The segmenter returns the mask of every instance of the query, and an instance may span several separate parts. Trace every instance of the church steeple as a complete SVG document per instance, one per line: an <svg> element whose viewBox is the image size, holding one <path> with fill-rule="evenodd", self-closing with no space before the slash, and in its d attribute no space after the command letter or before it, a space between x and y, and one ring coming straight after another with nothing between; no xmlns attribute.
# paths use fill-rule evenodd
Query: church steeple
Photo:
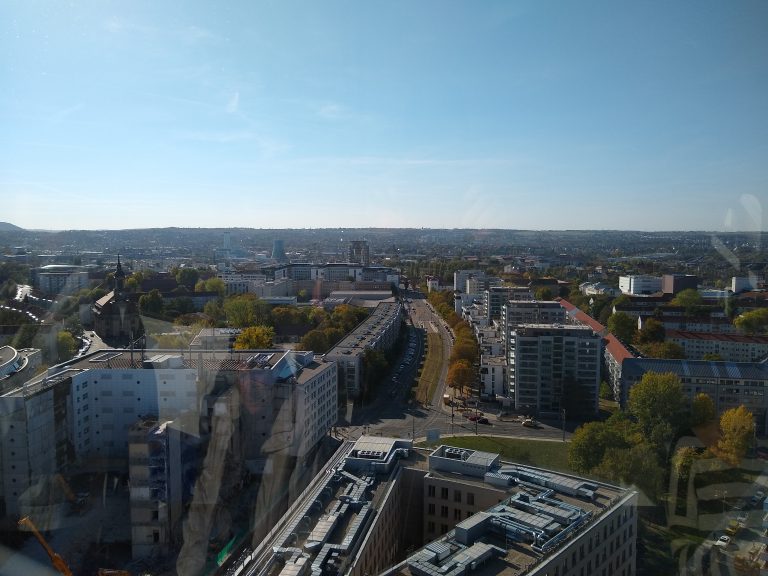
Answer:
<svg viewBox="0 0 768 576"><path fill-rule="evenodd" d="M120 260L120 256L118 253L118 259L116 269L114 273L115 287L115 293L119 294L123 292L124 287L124 283L126 275L122 268Z"/></svg>

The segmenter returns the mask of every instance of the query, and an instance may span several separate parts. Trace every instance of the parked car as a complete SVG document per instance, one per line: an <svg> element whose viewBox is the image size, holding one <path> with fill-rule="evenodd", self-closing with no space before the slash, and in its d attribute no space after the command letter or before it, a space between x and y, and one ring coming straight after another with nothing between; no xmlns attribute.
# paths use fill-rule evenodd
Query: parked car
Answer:
<svg viewBox="0 0 768 576"><path fill-rule="evenodd" d="M716 546L723 548L726 548L730 545L731 541L730 537L726 535L721 535L715 543L715 547Z"/></svg>

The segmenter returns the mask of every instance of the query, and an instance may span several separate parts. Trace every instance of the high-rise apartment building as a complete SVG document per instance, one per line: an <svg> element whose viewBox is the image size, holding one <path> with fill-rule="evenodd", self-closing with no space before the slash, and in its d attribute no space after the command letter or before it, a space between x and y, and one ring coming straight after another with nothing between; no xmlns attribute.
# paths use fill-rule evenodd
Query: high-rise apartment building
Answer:
<svg viewBox="0 0 768 576"><path fill-rule="evenodd" d="M517 327L513 333L514 347L514 364L509 366L509 370L515 372L510 395L514 394L516 409L532 414L559 415L563 409L586 415L597 414L598 404L602 347L602 338L586 326L546 324L524 324Z"/></svg>

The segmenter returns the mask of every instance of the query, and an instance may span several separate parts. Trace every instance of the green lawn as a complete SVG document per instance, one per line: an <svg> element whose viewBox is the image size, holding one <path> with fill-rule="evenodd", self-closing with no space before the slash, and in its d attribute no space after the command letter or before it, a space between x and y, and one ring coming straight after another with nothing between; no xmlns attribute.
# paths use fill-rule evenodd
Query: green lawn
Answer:
<svg viewBox="0 0 768 576"><path fill-rule="evenodd" d="M427 352L421 372L417 387L416 395L416 399L422 402L429 402L433 396L438 385L442 366L444 360L442 336L437 333L427 333Z"/></svg>
<svg viewBox="0 0 768 576"><path fill-rule="evenodd" d="M458 436L454 437L443 437L438 443L490 452L500 453L503 460L571 473L575 472L568 467L568 443L559 441L536 440L483 436ZM431 445L425 443L424 446Z"/></svg>

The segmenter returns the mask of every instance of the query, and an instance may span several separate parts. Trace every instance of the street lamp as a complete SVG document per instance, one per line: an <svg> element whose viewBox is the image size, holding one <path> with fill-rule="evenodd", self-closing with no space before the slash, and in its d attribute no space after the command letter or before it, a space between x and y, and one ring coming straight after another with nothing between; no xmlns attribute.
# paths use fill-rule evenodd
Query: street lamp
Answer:
<svg viewBox="0 0 768 576"><path fill-rule="evenodd" d="M563 407L561 410L562 426L562 441L565 442L565 429L566 411Z"/></svg>

